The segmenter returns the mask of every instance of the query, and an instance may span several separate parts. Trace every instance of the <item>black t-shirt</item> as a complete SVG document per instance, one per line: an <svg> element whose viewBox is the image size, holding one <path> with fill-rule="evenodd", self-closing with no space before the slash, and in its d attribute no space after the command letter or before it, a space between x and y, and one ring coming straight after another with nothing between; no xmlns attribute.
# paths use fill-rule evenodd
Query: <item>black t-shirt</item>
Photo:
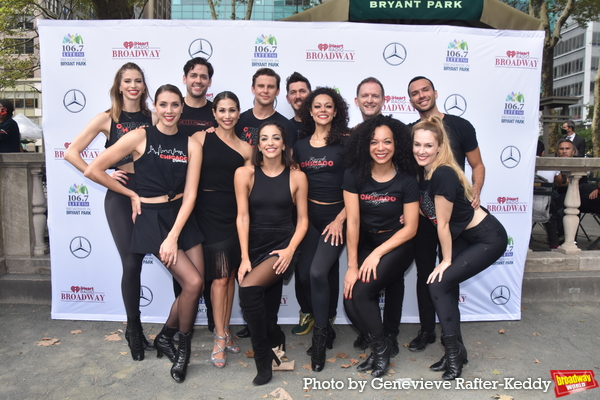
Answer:
<svg viewBox="0 0 600 400"><path fill-rule="evenodd" d="M434 199L436 195L442 196L453 204L452 213L450 219L450 229L453 240L457 238L472 220L474 213L471 203L465 198L464 189L457 176L454 170L447 166L439 166L434 172L430 180L422 180L419 185L420 198L420 207L423 214L437 227L437 217L435 207Z"/></svg>
<svg viewBox="0 0 600 400"><path fill-rule="evenodd" d="M0 124L0 153L4 153L21 152L21 147L20 140L21 140L19 128L17 122L10 118Z"/></svg>
<svg viewBox="0 0 600 400"><path fill-rule="evenodd" d="M293 116L290 120L289 118L290 123L294 128L293 138L292 139L295 143L300 139L302 130L303 127L301 122L297 121L296 121Z"/></svg>
<svg viewBox="0 0 600 400"><path fill-rule="evenodd" d="M361 229L367 231L375 233L379 231L393 230L397 231L403 227L399 221L401 215L403 215L403 205L409 203L419 201L419 195L418 184L416 178L398 172L390 181L381 183L369 177L363 186L358 188L357 175L346 169L342 187L346 192L359 194L360 220Z"/></svg>
<svg viewBox="0 0 600 400"><path fill-rule="evenodd" d="M443 123L449 138L451 147L456 161L460 168L464 170L466 155L466 153L475 150L478 146L475 129L470 122L463 118L448 114L444 114ZM411 127L420 121L420 119L409 125Z"/></svg>
<svg viewBox="0 0 600 400"><path fill-rule="evenodd" d="M266 122L275 121L282 125L284 128L286 136L286 143L289 148L293 148L294 145L297 139L296 131L294 127L287 118L277 112L266 118L261 120L256 118L253 113L253 109L249 109L241 114L238 122L235 127L236 135L242 140L246 141L254 148L258 139L258 129Z"/></svg>
<svg viewBox="0 0 600 400"><path fill-rule="evenodd" d="M343 147L341 143L319 147L314 147L310 145L310 137L306 137L298 141L294 147L293 155L294 159L306 175L309 186L308 198L314 200L327 203L333 203L343 200L342 187L345 168L343 160Z"/></svg>
<svg viewBox="0 0 600 400"><path fill-rule="evenodd" d="M178 128L179 132L182 132L188 136L190 136L199 131L205 130L211 127L218 127L212 109L213 102L207 100L207 102L203 107L197 108L191 107L184 103L183 111L178 123Z"/></svg>

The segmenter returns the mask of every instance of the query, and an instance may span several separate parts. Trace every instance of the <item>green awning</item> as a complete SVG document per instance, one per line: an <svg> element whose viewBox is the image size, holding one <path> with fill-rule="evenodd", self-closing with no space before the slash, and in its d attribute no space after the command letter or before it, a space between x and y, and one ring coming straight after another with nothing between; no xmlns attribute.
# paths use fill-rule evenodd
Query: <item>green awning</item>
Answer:
<svg viewBox="0 0 600 400"><path fill-rule="evenodd" d="M474 21L479 20L482 15L484 0L349 0L349 17L350 21L361 21L368 20L391 19L442 20L440 19Z"/></svg>

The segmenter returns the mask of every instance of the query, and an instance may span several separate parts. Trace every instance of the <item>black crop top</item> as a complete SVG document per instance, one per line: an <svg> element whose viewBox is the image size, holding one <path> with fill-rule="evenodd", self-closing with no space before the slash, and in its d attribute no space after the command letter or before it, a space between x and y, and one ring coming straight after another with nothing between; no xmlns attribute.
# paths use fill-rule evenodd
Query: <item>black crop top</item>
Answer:
<svg viewBox="0 0 600 400"><path fill-rule="evenodd" d="M105 144L105 148L108 148L116 143L122 136L131 131L144 126L152 126L152 117L143 113L142 111L130 113L128 112L122 111L119 118L119 123L112 120L108 138ZM131 154L125 157L121 160L110 167L111 170L123 165L134 161Z"/></svg>
<svg viewBox="0 0 600 400"><path fill-rule="evenodd" d="M242 155L230 147L218 137L217 133L206 133L203 149L203 157L200 184L199 186L200 190L209 190L229 192L234 192L234 175L237 168L244 165L244 159Z"/></svg>
<svg viewBox="0 0 600 400"><path fill-rule="evenodd" d="M146 127L146 147L143 155L135 161L134 165L138 189L138 196L143 197L157 197L167 194L170 200L178 194L183 193L188 165L188 136L183 133L179 132L174 135L166 135L159 131L156 126Z"/></svg>
<svg viewBox="0 0 600 400"><path fill-rule="evenodd" d="M392 179L387 182L380 183L369 177L363 186L358 188L357 175L349 170L346 170L342 187L346 192L359 194L360 220L361 229L367 231L375 233L379 231L395 230L396 231L403 227L399 221L401 215L403 215L403 208L404 204L415 202L419 201L418 183L414 177L401 173L397 173Z"/></svg>
<svg viewBox="0 0 600 400"><path fill-rule="evenodd" d="M473 219L474 213L471 203L466 198L464 192L464 188L460 182L454 170L447 166L439 166L434 172L430 180L421 180L419 187L421 197L420 202L420 207L423 214L437 227L437 219L434 200L436 195L441 195L453 204L452 214L449 222L451 234L453 240L457 238Z"/></svg>
<svg viewBox="0 0 600 400"><path fill-rule="evenodd" d="M328 145L321 147L314 147L310 145L310 137L306 137L298 141L294 147L293 156L300 168L306 175L308 182L308 198L312 200L328 203L335 203L343 200L343 195L342 186L345 168L343 160L343 148L342 144Z"/></svg>
<svg viewBox="0 0 600 400"><path fill-rule="evenodd" d="M250 221L252 225L273 226L286 226L292 224L292 216L294 205L290 189L290 169L286 167L279 176L273 177L266 176L260 167L255 167L254 182L249 198L249 207Z"/></svg>

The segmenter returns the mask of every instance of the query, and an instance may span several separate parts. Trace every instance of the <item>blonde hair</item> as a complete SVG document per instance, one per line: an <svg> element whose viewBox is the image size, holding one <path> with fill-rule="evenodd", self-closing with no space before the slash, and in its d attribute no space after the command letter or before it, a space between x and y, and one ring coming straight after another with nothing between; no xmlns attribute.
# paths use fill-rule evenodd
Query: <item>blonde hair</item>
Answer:
<svg viewBox="0 0 600 400"><path fill-rule="evenodd" d="M425 174L425 179L429 180L436 169L440 166L448 166L455 172L464 189L465 196L468 201L472 201L474 196L472 185L467 179L463 171L456 162L453 152L450 146L449 139L441 119L437 116L431 116L423 120L413 126L412 133L413 141L415 132L419 130L423 130L430 131L439 144L440 149L436 157L432 163L429 172Z"/></svg>

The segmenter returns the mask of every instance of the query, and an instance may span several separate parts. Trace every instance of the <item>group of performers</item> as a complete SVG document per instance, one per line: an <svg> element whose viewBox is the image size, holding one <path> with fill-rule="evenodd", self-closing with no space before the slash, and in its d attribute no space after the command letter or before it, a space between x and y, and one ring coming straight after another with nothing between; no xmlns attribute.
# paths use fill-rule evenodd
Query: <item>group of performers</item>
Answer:
<svg viewBox="0 0 600 400"><path fill-rule="evenodd" d="M286 336L277 323L283 280L296 272L296 293L301 309L301 322L293 333L306 335L314 323L312 345L308 350L313 371L320 372L335 339L334 323L339 294L339 255L346 244L349 267L342 282L345 312L360 333L354 347L363 349L370 345L372 353L357 369L382 376L399 350L397 341L404 294L404 273L416 258L421 287L419 298L420 315L433 314L434 322L424 322L410 349L418 351L435 340L435 313L442 327L445 355L432 368L449 380L459 377L467 357L460 330L460 316L457 296L459 284L493 264L504 252L508 241L503 226L478 203L484 170L476 142L464 145L463 166L456 162L454 134L449 138L445 114L435 115L437 93L429 79L417 76L409 85L409 97L423 118L411 127L381 113L383 86L375 77L359 83L356 100L365 121L350 130L347 102L331 88L311 89L308 79L295 72L287 81L288 99L296 115L289 121L274 110L273 104L280 88L280 77L272 70L263 67L253 77L254 108L241 113L238 97L227 90L216 95L212 103L205 98L215 70L204 58L193 58L184 67L185 98L176 86L165 84L154 93L154 113L146 106L149 95L143 71L135 63L127 63L117 71L111 91L111 108L95 116L68 148L65 158L87 177L106 187L105 213L123 265L121 287L127 318L126 337L134 360L143 361L145 350L155 349L158 357L167 356L172 363L171 375L176 382L184 382L190 358L193 327L200 298L203 292L214 324L214 345L210 360L217 369L225 367L227 353L240 353L229 327L236 279L242 311L252 342L257 373L253 383L260 386L272 380L272 364L280 362L274 349L285 349ZM154 254L173 276L175 298L164 326L152 344L145 339L140 319L139 297L142 260L146 254ZM106 149L89 166L79 154L102 132L106 137ZM474 169L472 185L463 172L465 154ZM380 318L379 293L386 290L384 317ZM429 305L420 304L425 295Z"/></svg>

